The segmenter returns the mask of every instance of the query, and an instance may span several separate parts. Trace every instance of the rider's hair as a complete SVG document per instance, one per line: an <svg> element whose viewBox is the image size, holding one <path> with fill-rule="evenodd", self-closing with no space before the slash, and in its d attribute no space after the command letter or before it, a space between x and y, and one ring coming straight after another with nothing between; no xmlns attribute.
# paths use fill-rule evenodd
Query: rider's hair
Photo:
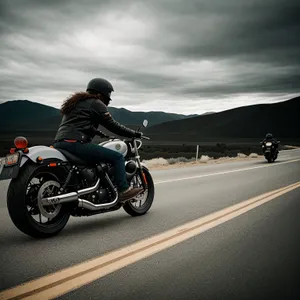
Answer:
<svg viewBox="0 0 300 300"><path fill-rule="evenodd" d="M61 107L60 111L62 115L66 115L70 113L74 108L79 101L83 101L88 99L92 99L92 98L101 100L102 102L102 98L103 96L99 94L93 94L91 97L91 93L83 92L76 92L65 99Z"/></svg>

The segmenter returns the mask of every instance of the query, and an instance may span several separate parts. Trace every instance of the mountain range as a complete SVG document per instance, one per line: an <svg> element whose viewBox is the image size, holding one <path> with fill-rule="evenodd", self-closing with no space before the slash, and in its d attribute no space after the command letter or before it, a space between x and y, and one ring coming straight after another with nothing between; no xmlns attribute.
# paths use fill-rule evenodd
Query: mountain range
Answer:
<svg viewBox="0 0 300 300"><path fill-rule="evenodd" d="M183 120L172 121L150 127L145 130L145 134L149 135L153 140L160 141L197 141L213 139L215 140L220 138L227 139L243 138L247 139L264 137L268 132L272 133L275 137L282 138L300 138L300 96L286 101L269 104L259 104L240 107L212 114L193 117Z"/></svg>
<svg viewBox="0 0 300 300"><path fill-rule="evenodd" d="M26 100L13 100L0 104L0 131L12 131L20 129L28 131L52 131L57 129L61 120L60 111L53 107ZM123 124L128 125L134 125L136 126L141 124L145 118L149 121L149 125L153 126L164 122L178 120L196 116L195 114L191 115L187 115L163 112L159 111L145 112L135 112L122 108L109 107L108 109L112 115L114 119Z"/></svg>
<svg viewBox="0 0 300 300"><path fill-rule="evenodd" d="M277 138L300 138L300 96L286 101L269 104L263 104L244 106L216 113L210 112L200 115L186 115L161 112L134 112L121 108L110 107L109 110L114 118L118 121L134 129L141 124L144 119L149 120L149 127L144 129L144 133L151 137L152 141L157 141L164 142L169 141L180 142L189 141L189 142L214 140L263 138L267 132L272 132ZM49 106L26 100L14 100L0 104L0 132L18 132L18 134L25 131L40 132L56 132L61 119L59 110ZM109 132L101 128L104 132L109 133Z"/></svg>

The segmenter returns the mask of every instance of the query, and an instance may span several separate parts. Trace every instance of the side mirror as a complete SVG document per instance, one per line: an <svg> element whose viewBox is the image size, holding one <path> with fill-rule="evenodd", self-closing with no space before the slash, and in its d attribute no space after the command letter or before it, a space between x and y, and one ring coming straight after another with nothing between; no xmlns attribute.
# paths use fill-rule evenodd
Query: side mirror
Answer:
<svg viewBox="0 0 300 300"><path fill-rule="evenodd" d="M148 125L148 120L145 119L143 122L143 127L147 127Z"/></svg>

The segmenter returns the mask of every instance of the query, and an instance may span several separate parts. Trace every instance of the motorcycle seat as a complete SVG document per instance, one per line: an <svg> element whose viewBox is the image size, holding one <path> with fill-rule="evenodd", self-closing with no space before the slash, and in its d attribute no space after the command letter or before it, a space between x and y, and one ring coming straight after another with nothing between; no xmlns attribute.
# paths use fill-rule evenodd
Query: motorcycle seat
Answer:
<svg viewBox="0 0 300 300"><path fill-rule="evenodd" d="M80 158L69 152L64 149L56 148L56 149L64 155L68 160L69 161L75 164L76 165L81 166L85 166L89 165L89 163L85 161Z"/></svg>

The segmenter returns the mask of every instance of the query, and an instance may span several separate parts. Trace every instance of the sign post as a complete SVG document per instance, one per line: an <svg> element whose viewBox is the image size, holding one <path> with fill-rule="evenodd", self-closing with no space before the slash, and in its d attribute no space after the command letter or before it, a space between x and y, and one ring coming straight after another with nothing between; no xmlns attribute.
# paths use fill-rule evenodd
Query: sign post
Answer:
<svg viewBox="0 0 300 300"><path fill-rule="evenodd" d="M197 145L196 154L196 162L198 159L199 149L199 145Z"/></svg>

